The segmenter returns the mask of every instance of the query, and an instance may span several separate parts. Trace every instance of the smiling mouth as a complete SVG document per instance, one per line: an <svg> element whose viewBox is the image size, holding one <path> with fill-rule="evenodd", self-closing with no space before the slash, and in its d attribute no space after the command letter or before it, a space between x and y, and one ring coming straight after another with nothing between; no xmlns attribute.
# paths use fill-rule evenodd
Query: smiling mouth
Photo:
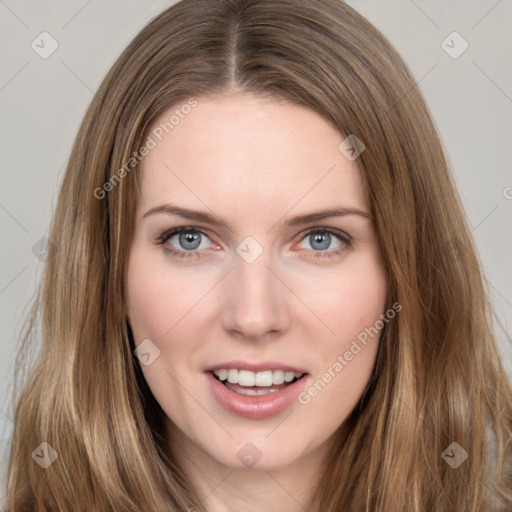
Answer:
<svg viewBox="0 0 512 512"><path fill-rule="evenodd" d="M239 394L251 396L261 396L277 392L295 383L307 375L306 373L299 375L295 374L292 380L286 381L280 384L264 385L266 386L256 385L245 386L238 383L233 383L228 381L227 377L222 379L213 371L210 372L213 377L227 388L232 391Z"/></svg>

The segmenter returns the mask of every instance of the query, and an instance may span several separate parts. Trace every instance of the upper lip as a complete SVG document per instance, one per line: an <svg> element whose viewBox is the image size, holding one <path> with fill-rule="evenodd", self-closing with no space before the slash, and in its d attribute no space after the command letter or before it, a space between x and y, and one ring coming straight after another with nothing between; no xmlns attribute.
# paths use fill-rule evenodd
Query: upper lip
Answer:
<svg viewBox="0 0 512 512"><path fill-rule="evenodd" d="M308 373L306 370L301 368L292 366L288 364L272 361L258 363L243 361L230 361L210 366L204 370L207 372L210 371L225 369L233 369L246 370L254 372L260 372L270 370L282 370L302 374Z"/></svg>

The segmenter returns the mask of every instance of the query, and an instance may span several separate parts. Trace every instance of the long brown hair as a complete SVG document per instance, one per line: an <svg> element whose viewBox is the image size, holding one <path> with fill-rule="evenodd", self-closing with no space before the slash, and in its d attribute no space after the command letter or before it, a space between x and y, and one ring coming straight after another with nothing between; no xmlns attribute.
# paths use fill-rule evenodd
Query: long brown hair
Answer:
<svg viewBox="0 0 512 512"><path fill-rule="evenodd" d="M496 349L493 314L470 233L431 115L406 65L382 34L349 6L338 0L183 0L159 14L135 38L113 66L94 97L79 130L64 177L50 233L50 244L44 277L20 343L18 376L39 324L41 344L38 357L24 377L21 392L16 393L15 427L9 458L6 507L9 511L122 511L205 510L186 475L166 448L162 411L145 382L133 353L133 340L126 318L125 274L138 196L140 148L145 144L152 122L166 109L200 100L202 95L243 91L285 98L315 110L346 136L353 133L366 145L357 162L363 174L378 243L389 285L388 304L400 303L403 311L383 329L376 365L367 391L342 426L316 495L322 512L359 511L413 512L512 511L512 390ZM34 450L49 450L46 441L58 458L45 469L35 462ZM448 462L455 457L468 458L456 467Z"/></svg>

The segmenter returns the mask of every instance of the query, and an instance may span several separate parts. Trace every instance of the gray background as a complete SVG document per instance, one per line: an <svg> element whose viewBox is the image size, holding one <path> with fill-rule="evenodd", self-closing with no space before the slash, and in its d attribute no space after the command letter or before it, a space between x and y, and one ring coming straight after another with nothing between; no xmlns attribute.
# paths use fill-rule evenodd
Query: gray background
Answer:
<svg viewBox="0 0 512 512"><path fill-rule="evenodd" d="M31 250L48 232L51 214L55 205L64 167L80 122L95 91L115 59L146 22L173 2L151 1L48 0L43 2L15 0L0 0L0 95L1 153L0 222L2 238L0 277L0 309L1 327L0 360L0 456L13 429L9 382L12 376L14 351L22 324L24 309L41 277L42 263ZM349 0L350 4L385 34L408 63L432 111L468 214L497 312L507 331L512 332L512 110L512 6L510 0L449 1L445 0ZM44 60L30 45L45 30L58 42L58 49ZM512 347L501 332L499 344L507 370L512 376ZM455 30L470 44L458 58L452 58L442 47L452 46L451 52L461 49L461 40L453 37L442 43Z"/></svg>

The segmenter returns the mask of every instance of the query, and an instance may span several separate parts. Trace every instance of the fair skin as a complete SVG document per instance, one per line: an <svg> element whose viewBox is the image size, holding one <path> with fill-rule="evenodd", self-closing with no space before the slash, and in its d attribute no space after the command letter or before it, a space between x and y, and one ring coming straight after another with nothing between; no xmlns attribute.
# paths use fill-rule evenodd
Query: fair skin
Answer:
<svg viewBox="0 0 512 512"><path fill-rule="evenodd" d="M281 362L306 371L304 389L308 390L347 350L364 329L375 324L385 310L386 281L379 257L360 172L356 161L349 161L337 148L344 137L323 118L309 108L282 101L241 93L228 96L200 96L196 107L150 151L141 164L141 194L127 272L128 317L136 345L148 338L161 353L149 366L140 365L149 386L167 417L169 448L188 475L209 512L236 511L303 512L320 476L321 467L332 447L336 430L353 410L368 383L378 350L378 336L369 342L306 404L295 398L283 411L263 418L248 418L225 408L210 391L207 367L231 361ZM166 203L206 213L225 220L227 227L163 212L143 216L147 211ZM349 214L287 226L288 219L331 207L358 210L362 214ZM250 235L259 244L261 255L249 263L236 249ZM158 241L164 232L174 227L193 227L189 240L176 234L160 245ZM244 450L261 457L250 467L236 454ZM333 234L325 234L321 228L329 228L351 238L351 245ZM194 255L183 259L165 251L165 247ZM170 118L175 105L153 125ZM316 257L330 252L332 258Z"/></svg>

